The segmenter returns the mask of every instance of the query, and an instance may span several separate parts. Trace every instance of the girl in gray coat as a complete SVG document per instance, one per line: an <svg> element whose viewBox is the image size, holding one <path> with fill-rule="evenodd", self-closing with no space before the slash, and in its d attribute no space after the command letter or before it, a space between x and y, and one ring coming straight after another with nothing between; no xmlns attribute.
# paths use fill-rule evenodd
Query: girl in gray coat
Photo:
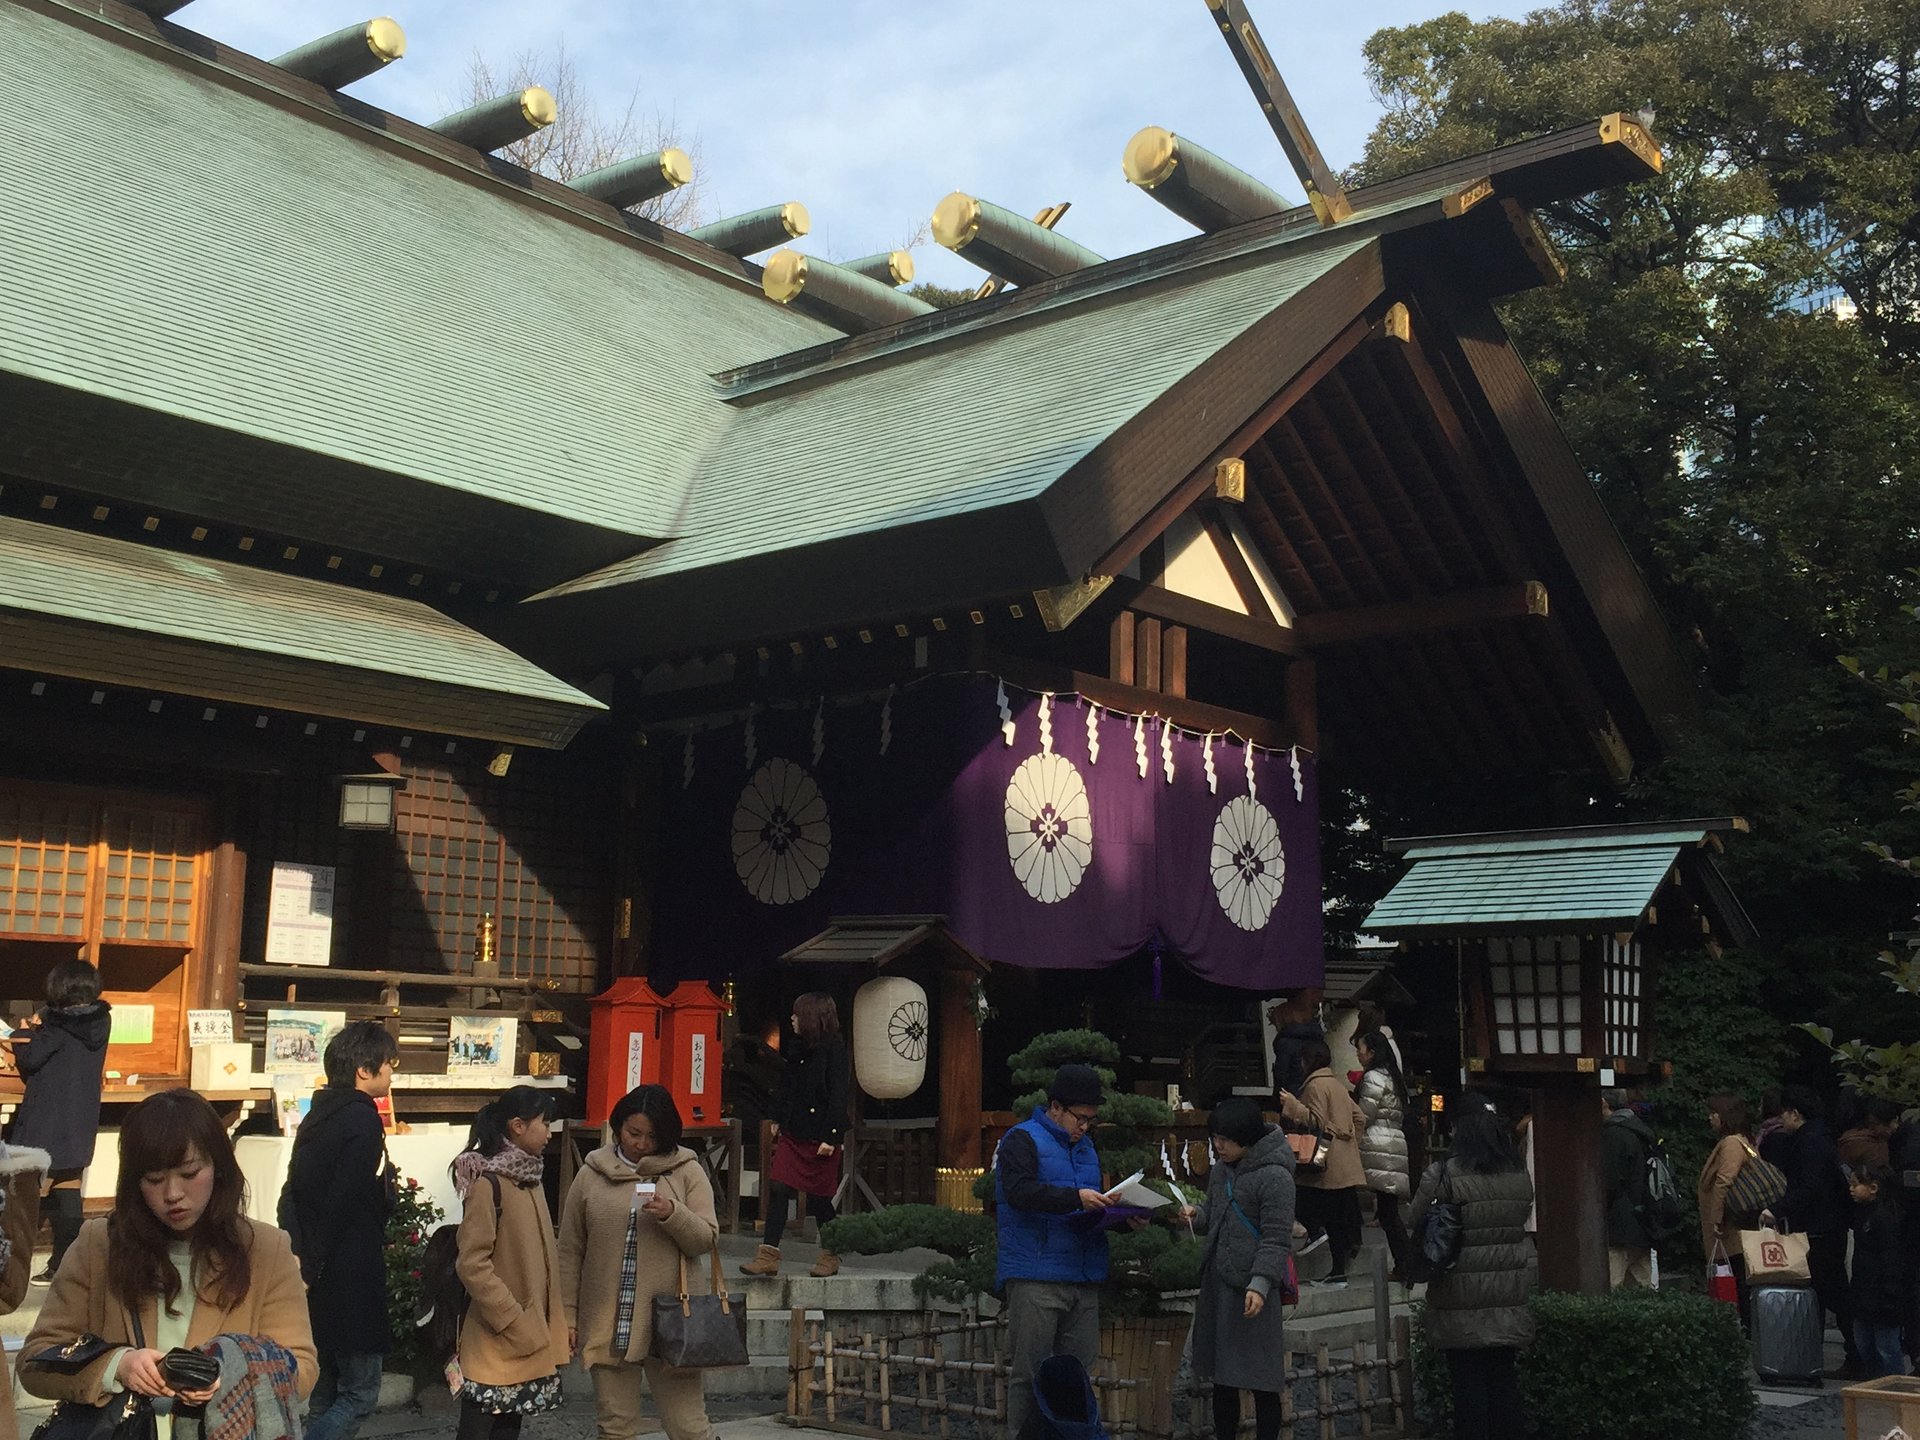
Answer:
<svg viewBox="0 0 1920 1440"><path fill-rule="evenodd" d="M1407 1092L1397 1056L1388 1038L1378 1030L1362 1033L1355 1041L1355 1053L1364 1072L1355 1095L1366 1124L1358 1141L1368 1186L1374 1195L1378 1220L1388 1243L1395 1271L1390 1279L1405 1279L1409 1242L1399 1208L1411 1195L1409 1152L1406 1128Z"/></svg>
<svg viewBox="0 0 1920 1440"><path fill-rule="evenodd" d="M1214 1158L1205 1205L1182 1207L1181 1216L1207 1237L1192 1336L1192 1361L1195 1377L1212 1380L1215 1429L1218 1440L1232 1440L1240 1425L1242 1389L1253 1391L1257 1440L1277 1440L1280 1431L1283 1358L1282 1288L1291 1247L1295 1207L1294 1155L1281 1128L1268 1126L1255 1100L1231 1096L1214 1107L1209 1120Z"/></svg>
<svg viewBox="0 0 1920 1440"><path fill-rule="evenodd" d="M1528 1305L1530 1244L1525 1229L1534 1196L1509 1123L1489 1108L1481 1096L1465 1095L1449 1158L1425 1172L1411 1208L1411 1226L1417 1236L1427 1209L1437 1202L1450 1202L1459 1208L1463 1233L1459 1255L1452 1267L1429 1284L1425 1321L1431 1345L1445 1354L1452 1383L1455 1440L1522 1440L1526 1432L1515 1369L1519 1351L1532 1343L1535 1325Z"/></svg>

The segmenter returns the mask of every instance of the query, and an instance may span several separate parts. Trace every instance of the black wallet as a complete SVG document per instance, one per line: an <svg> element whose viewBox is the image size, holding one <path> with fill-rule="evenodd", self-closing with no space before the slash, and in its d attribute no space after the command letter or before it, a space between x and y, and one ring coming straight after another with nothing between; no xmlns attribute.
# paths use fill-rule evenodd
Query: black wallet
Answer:
<svg viewBox="0 0 1920 1440"><path fill-rule="evenodd" d="M42 1368L61 1374L76 1375L119 1346L91 1334L83 1334L64 1345L49 1348L23 1358L23 1365Z"/></svg>
<svg viewBox="0 0 1920 1440"><path fill-rule="evenodd" d="M218 1360L197 1350L175 1347L164 1354L159 1363L162 1374L168 1385L176 1391L191 1392L203 1390L211 1386L218 1380L221 1366Z"/></svg>

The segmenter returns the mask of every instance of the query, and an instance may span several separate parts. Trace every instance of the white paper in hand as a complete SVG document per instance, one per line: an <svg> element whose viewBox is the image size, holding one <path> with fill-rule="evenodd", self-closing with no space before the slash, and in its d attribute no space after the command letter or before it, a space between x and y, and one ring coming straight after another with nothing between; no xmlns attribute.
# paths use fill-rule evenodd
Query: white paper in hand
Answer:
<svg viewBox="0 0 1920 1440"><path fill-rule="evenodd" d="M1132 1206L1150 1210L1159 1208L1171 1203L1169 1199L1141 1183L1144 1178L1144 1171L1137 1171L1106 1192L1106 1198L1114 1204Z"/></svg>

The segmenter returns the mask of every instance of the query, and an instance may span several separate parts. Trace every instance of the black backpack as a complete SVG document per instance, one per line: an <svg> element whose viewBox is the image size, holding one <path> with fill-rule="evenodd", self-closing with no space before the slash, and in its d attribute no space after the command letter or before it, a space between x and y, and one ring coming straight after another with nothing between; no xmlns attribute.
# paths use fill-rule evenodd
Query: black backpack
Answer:
<svg viewBox="0 0 1920 1440"><path fill-rule="evenodd" d="M1652 1242L1657 1245L1668 1241L1682 1229L1685 1221L1684 1203L1670 1161L1660 1140L1656 1138L1645 1143L1644 1182L1641 1195L1634 1201L1636 1218Z"/></svg>
<svg viewBox="0 0 1920 1440"><path fill-rule="evenodd" d="M436 1365L444 1365L458 1350L460 1330L471 1299L457 1272L459 1225L450 1223L436 1229L427 1242L422 1261L422 1288L415 1312L415 1326L423 1331L422 1342L427 1357ZM502 1209L502 1194L498 1175L487 1171L485 1176L492 1189L496 1230Z"/></svg>

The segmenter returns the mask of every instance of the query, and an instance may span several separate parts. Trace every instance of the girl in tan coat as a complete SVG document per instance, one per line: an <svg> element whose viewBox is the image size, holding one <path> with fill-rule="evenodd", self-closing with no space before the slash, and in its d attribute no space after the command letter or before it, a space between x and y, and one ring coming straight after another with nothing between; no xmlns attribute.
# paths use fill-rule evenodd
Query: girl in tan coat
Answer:
<svg viewBox="0 0 1920 1440"><path fill-rule="evenodd" d="M513 1440L525 1415L555 1410L561 1402L560 1370L570 1358L553 1227L543 1185L544 1155L554 1106L550 1093L525 1085L510 1088L479 1111L468 1144L449 1167L464 1205L458 1236L456 1271L471 1300L461 1327L458 1351L461 1411L455 1440Z"/></svg>
<svg viewBox="0 0 1920 1440"><path fill-rule="evenodd" d="M12 1314L26 1294L40 1219L41 1187L49 1172L52 1159L47 1151L30 1147L0 1144L0 1245L0 1314ZM0 1351L0 1437L10 1440L18 1434L11 1381L4 1355Z"/></svg>
<svg viewBox="0 0 1920 1440"><path fill-rule="evenodd" d="M1708 1098L1709 1121L1718 1139L1703 1166L1696 1189L1703 1249L1710 1265L1724 1254L1736 1276L1741 1314L1746 1315L1747 1299L1739 1221L1742 1217L1731 1212L1726 1201L1731 1187L1747 1163L1758 1155L1748 1138L1750 1115L1746 1102L1733 1094L1721 1093Z"/></svg>
<svg viewBox="0 0 1920 1440"><path fill-rule="evenodd" d="M222 1423L214 1412L259 1399L259 1387L247 1384L237 1396L215 1387L192 1393L171 1389L161 1369L162 1356L172 1347L200 1348L218 1336L247 1336L271 1346L280 1378L268 1380L287 1418L295 1418L318 1373L300 1270L286 1233L241 1215L244 1182L224 1126L210 1104L183 1088L148 1097L130 1112L121 1129L119 1177L112 1216L86 1222L57 1271L35 1326L22 1347L21 1384L28 1392L49 1399L101 1406L126 1391L154 1398L160 1440L169 1440L174 1404L208 1405L207 1429ZM71 1374L29 1363L41 1353L96 1339L105 1342L96 1360ZM248 1432L261 1423L256 1407Z"/></svg>
<svg viewBox="0 0 1920 1440"><path fill-rule="evenodd" d="M628 1093L613 1108L609 1121L616 1143L593 1152L571 1186L563 1209L559 1247L561 1286L570 1342L593 1378L600 1440L632 1440L642 1421L641 1381L644 1374L669 1440L711 1440L700 1370L671 1368L651 1354L651 1302L657 1296L679 1293L683 1265L693 1294L711 1290L709 1257L718 1229L710 1180L692 1151L681 1146L682 1120L666 1088L645 1084ZM628 1253L632 1256L632 1285L623 1282Z"/></svg>
<svg viewBox="0 0 1920 1440"><path fill-rule="evenodd" d="M1327 1235L1332 1251L1332 1268L1326 1282L1330 1286L1345 1286L1348 1262L1361 1243L1359 1194L1368 1184L1358 1144L1365 1119L1346 1084L1332 1074L1330 1049L1323 1040L1306 1040L1299 1049L1307 1077L1298 1097L1282 1090L1279 1096L1286 1121L1316 1130L1327 1140L1328 1154L1322 1171L1301 1170L1297 1175L1299 1216L1311 1233Z"/></svg>

